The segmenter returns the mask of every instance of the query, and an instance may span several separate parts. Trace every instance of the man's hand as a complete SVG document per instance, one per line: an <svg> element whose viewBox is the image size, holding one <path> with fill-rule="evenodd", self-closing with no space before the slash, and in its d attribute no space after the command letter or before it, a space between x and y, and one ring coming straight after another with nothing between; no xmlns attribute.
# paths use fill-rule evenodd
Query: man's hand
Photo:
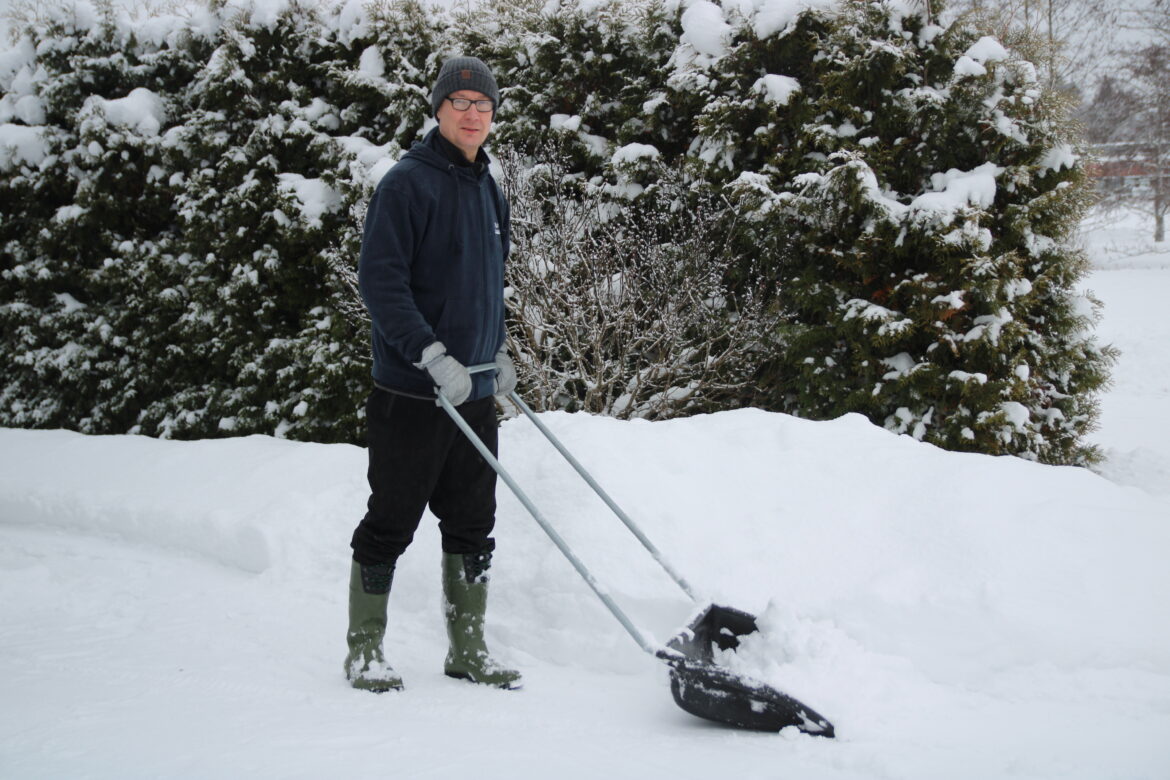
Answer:
<svg viewBox="0 0 1170 780"><path fill-rule="evenodd" d="M420 361L414 365L428 373L435 384L452 405L457 406L466 401L472 391L472 380L467 368L454 358L447 354L445 346L440 342L434 342L423 351Z"/></svg>
<svg viewBox="0 0 1170 780"><path fill-rule="evenodd" d="M495 359L496 373L496 384L494 395L502 397L508 396L515 388L517 384L517 377L514 363L507 353L506 348L502 347L498 352Z"/></svg>

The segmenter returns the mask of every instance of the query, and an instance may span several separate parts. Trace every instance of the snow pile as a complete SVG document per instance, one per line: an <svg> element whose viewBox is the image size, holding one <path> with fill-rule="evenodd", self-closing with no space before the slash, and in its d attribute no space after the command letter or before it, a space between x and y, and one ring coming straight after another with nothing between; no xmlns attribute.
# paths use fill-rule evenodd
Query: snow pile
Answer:
<svg viewBox="0 0 1170 780"><path fill-rule="evenodd" d="M0 171L8 172L14 168L23 165L35 166L40 164L48 154L48 147L41 128L5 123L0 125Z"/></svg>
<svg viewBox="0 0 1170 780"><path fill-rule="evenodd" d="M156 136L166 121L166 113L162 98L150 90L143 88L136 88L122 98L108 100L95 95L87 99L82 112L96 111L104 114L109 124L129 128L144 136Z"/></svg>
<svg viewBox="0 0 1170 780"><path fill-rule="evenodd" d="M659 150L654 146L638 143L630 143L615 150L611 158L612 163L616 166L627 164L635 164L643 160L657 160L660 156Z"/></svg>
<svg viewBox="0 0 1170 780"><path fill-rule="evenodd" d="M36 95L37 84L44 76L43 70L30 67L35 57L35 51L27 38L8 49L0 50L0 91L4 92L0 100L0 171L7 172L23 165L37 166L46 158L49 148L41 127L45 120L44 102Z"/></svg>
<svg viewBox="0 0 1170 780"><path fill-rule="evenodd" d="M944 222L951 222L955 213L970 206L978 208L987 208L993 203L996 190L996 178L1003 170L993 163L987 162L970 171L949 170L945 173L932 174L931 181L935 191L918 196L910 204L911 213L922 213L940 216Z"/></svg>
<svg viewBox="0 0 1170 780"><path fill-rule="evenodd" d="M768 74L756 82L752 89L764 96L765 100L782 106L788 104L794 94L800 91L800 86L798 81L792 77Z"/></svg>
<svg viewBox="0 0 1170 780"><path fill-rule="evenodd" d="M762 39L784 32L800 13L810 9L827 10L837 5L837 0L753 0L754 12L753 29L757 37Z"/></svg>
<svg viewBox="0 0 1170 780"><path fill-rule="evenodd" d="M698 54L711 59L717 59L725 54L732 32L731 27L724 18L722 9L708 0L698 0L689 6L682 16L681 21L683 32L680 40L685 44L689 44Z"/></svg>
<svg viewBox="0 0 1170 780"><path fill-rule="evenodd" d="M309 225L317 227L321 226L321 216L340 207L343 195L320 178L307 178L298 174L288 173L280 173L278 177L282 191L290 193L296 198L299 208Z"/></svg>
<svg viewBox="0 0 1170 780"><path fill-rule="evenodd" d="M698 56L699 62L709 62L723 57L727 52L733 33L732 25L728 23L728 19L737 16L750 21L752 29L757 38L762 39L784 34L800 14L809 10L828 10L838 5L839 0L742 0L738 2L728 2L718 5L708 0L695 0L687 4L681 20L683 31L681 42L689 46Z"/></svg>
<svg viewBox="0 0 1170 780"><path fill-rule="evenodd" d="M758 615L762 631L723 661L805 701L835 722L839 740L748 734L702 724L672 705L662 665L640 651L501 484L489 638L504 658L527 672L526 691L510 695L446 680L438 672L445 648L440 609L437 530L429 514L396 572L387 654L409 686L402 696L358 696L341 678L349 533L365 508L364 451L354 446L295 443L262 437L184 443L133 437L86 437L62 431L0 430L0 622L0 665L7 707L0 708L0 756L12 776L198 776L255 771L271 776L306 777L358 769L380 754L403 776L426 774L440 755L485 777L642 777L670 765L671 776L932 777L1154 777L1170 767L1165 702L1170 693L1170 574L1170 503L1079 469L1045 467L1015 459L949 453L879 429L857 415L817 423L751 409L652 424L553 412L541 415L699 592ZM644 633L664 642L696 609L524 418L501 427L501 460Z"/></svg>
<svg viewBox="0 0 1170 780"><path fill-rule="evenodd" d="M954 70L956 76L982 76L988 74L985 67L987 63L1005 60L1009 57L1006 50L994 37L983 37L969 48L956 62Z"/></svg>
<svg viewBox="0 0 1170 780"><path fill-rule="evenodd" d="M380 79L385 77L385 63L379 47L375 46L370 46L363 51L359 61L359 71L368 76L375 79Z"/></svg>

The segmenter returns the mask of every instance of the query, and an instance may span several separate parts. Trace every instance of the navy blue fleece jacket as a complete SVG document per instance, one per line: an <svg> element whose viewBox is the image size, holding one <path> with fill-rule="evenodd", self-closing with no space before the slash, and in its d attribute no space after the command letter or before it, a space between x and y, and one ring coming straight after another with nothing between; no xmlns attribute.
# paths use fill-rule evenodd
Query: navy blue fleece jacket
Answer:
<svg viewBox="0 0 1170 780"><path fill-rule="evenodd" d="M389 170L378 185L368 207L359 262L359 289L372 320L373 372L375 383L393 391L420 396L434 396L434 385L426 373L415 366L425 348L437 340L444 344L449 354L466 366L493 361L504 340L503 270L509 250L509 207L487 168L485 153L474 166L457 165L447 158L437 128L416 144ZM491 395L494 388L494 373L474 374L471 401Z"/></svg>

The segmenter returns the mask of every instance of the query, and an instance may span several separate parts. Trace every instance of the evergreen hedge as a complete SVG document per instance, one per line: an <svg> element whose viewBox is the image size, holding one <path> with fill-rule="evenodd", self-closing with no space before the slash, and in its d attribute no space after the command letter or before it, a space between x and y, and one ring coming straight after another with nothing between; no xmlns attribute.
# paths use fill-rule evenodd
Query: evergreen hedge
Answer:
<svg viewBox="0 0 1170 780"><path fill-rule="evenodd" d="M1051 463L1090 463L1096 453L1084 444L1113 353L1091 338L1098 304L1075 291L1086 264L1069 240L1088 195L1066 108L1042 88L1029 64L961 22L943 29L916 3L851 0L716 5L710 2L512 2L452 12L401 2L318 4L270 0L214 4L183 16L131 21L111 8L71 4L27 25L0 58L0 425L196 438L264 432L304 440L361 442L369 369L366 327L352 287L364 205L380 175L430 126L428 92L443 58L464 51L491 62L504 95L492 143L512 171L505 185L532 196L575 192L594 236L639 226L685 274L703 274L704 301L655 303L687 317L654 317L647 328L671 326L672 356L593 339L595 364L531 335L555 330L531 319L556 308L514 304L539 300L556 220L530 207L513 256L511 342L523 371L554 367L558 382L528 382L542 407L586 408L602 382L612 387L596 412L663 417L748 404L818 419L859 411L880 425L951 449L1023 456ZM645 382L666 361L685 388ZM598 262L561 243L558 263ZM671 275L643 273L621 260L625 281ZM565 280L589 279L583 267L558 269ZM693 217L723 203L724 218ZM714 292L709 267L725 269ZM753 306L753 331L738 314Z"/></svg>

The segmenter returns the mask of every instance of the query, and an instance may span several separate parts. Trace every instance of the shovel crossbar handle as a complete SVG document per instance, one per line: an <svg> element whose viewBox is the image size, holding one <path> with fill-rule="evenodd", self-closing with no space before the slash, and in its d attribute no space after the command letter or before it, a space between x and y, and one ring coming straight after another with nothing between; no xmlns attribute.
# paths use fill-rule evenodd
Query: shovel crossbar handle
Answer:
<svg viewBox="0 0 1170 780"><path fill-rule="evenodd" d="M442 392L437 391L437 401L486 461L504 481L529 512L541 528L613 615L642 649L650 655L658 656L662 649L652 644L620 608L558 533L479 437ZM473 372L494 368L494 363L486 366L473 366L469 370Z"/></svg>

